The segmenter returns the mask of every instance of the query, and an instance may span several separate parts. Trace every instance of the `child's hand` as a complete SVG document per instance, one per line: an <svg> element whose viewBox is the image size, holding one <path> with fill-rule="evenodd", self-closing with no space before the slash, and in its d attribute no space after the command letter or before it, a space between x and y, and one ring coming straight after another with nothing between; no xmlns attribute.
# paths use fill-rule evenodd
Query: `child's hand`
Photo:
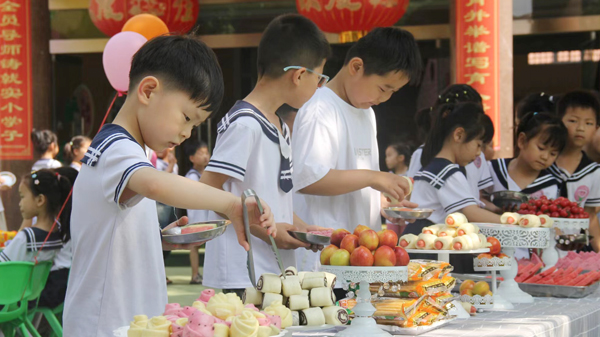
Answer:
<svg viewBox="0 0 600 337"><path fill-rule="evenodd" d="M286 223L277 223L276 226L278 230L279 234L275 240L277 245L278 249L290 250L302 247L303 248L310 248L310 244L305 243L294 238L287 231L298 231L298 228L290 224ZM270 245L270 240L266 239L268 240L263 240Z"/></svg>
<svg viewBox="0 0 600 337"><path fill-rule="evenodd" d="M255 198L249 198L245 200L248 212L249 222L250 225L256 225L267 229L267 234L276 237L277 228L270 207L261 198L260 200L264 213L260 215ZM248 238L246 237L243 220L243 209L241 201L241 198L236 198L235 200L224 215L232 222L240 245L247 251L249 250Z"/></svg>
<svg viewBox="0 0 600 337"><path fill-rule="evenodd" d="M315 231L322 231L333 230L333 228L327 228L315 225L309 225L306 227L306 231L308 232ZM308 250L311 250L316 253L316 252L321 251L324 247L323 245L319 245L311 244L310 247L305 248Z"/></svg>
<svg viewBox="0 0 600 337"><path fill-rule="evenodd" d="M410 193L410 186L406 178L397 175L392 173L386 172L373 172L374 174L373 178L370 185L373 188L381 192L389 194L392 197L397 200L403 200L405 196Z"/></svg>
<svg viewBox="0 0 600 337"><path fill-rule="evenodd" d="M179 249L186 250L191 250L198 247L198 243L181 245L169 243L163 240L162 243L163 250L167 251ZM184 226L188 224L189 220L187 216L183 216L183 217L165 227L165 228L160 231L164 232L169 229L179 226L179 227Z"/></svg>

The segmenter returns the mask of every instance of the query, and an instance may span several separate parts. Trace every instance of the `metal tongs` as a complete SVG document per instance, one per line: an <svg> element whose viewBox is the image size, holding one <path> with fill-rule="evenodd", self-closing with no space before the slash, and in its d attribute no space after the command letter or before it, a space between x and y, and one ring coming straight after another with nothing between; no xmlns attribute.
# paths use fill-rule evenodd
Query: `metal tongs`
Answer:
<svg viewBox="0 0 600 337"><path fill-rule="evenodd" d="M250 279L253 286L256 287L256 277L255 273L251 237L249 223L249 219L247 207L245 201L249 197L254 197L257 203L258 210L262 214L264 211L262 206L260 200L256 194L253 189L248 189L243 192L242 196L243 216L244 226L246 237L248 241L249 247L247 254L247 262L248 274ZM271 242L272 248L276 258L282 275L285 279L285 273L279 251L275 242L272 236L269 236Z"/></svg>

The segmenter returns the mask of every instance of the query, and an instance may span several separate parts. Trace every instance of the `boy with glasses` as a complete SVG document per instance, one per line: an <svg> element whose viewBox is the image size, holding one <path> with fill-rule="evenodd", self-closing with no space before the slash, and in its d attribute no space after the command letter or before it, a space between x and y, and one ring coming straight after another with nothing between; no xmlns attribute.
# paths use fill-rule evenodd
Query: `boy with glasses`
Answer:
<svg viewBox="0 0 600 337"><path fill-rule="evenodd" d="M292 196L292 164L290 130L275 113L284 103L298 109L313 95L318 87L324 85L328 78L321 74L326 60L330 53L330 47L323 33L309 20L299 15L281 15L274 19L265 30L258 48L258 81L252 92L241 101L237 102L218 124L218 134L215 148L210 161L200 181L232 193L241 193L248 188L252 189L271 206L279 231L275 240L280 251L284 267L296 265L294 250L300 247L318 249L293 238L288 234L288 230L305 231L318 228L306 224L294 215ZM224 235L206 244L205 271L203 285L241 294L251 283L246 270L246 252L237 246L234 232L228 228ZM280 273L266 230L252 230L252 241L256 274L271 273Z"/></svg>

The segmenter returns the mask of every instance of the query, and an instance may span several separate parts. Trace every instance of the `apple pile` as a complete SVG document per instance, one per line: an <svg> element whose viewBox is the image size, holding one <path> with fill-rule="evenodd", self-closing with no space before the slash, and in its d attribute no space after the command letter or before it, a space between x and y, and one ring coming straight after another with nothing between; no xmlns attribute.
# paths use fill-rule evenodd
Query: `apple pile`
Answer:
<svg viewBox="0 0 600 337"><path fill-rule="evenodd" d="M407 266L410 260L408 253L401 247L397 246L398 242L398 236L393 230L383 230L376 232L366 226L360 225L355 228L353 234L345 229L338 229L334 231L331 236L331 244L321 251L320 259L321 265L348 266Z"/></svg>
<svg viewBox="0 0 600 337"><path fill-rule="evenodd" d="M492 296L494 294L490 290L489 284L484 281L480 281L476 283L472 280L464 280L460 287L460 295L464 295L473 296L478 295L482 297L488 295Z"/></svg>
<svg viewBox="0 0 600 337"><path fill-rule="evenodd" d="M575 202L570 201L564 197L560 197L556 199L549 199L542 195L539 199L534 200L530 200L526 203L521 204L517 213L523 215L529 214L534 215L538 215L546 214L553 218L579 218L584 219L589 218L589 214Z"/></svg>
<svg viewBox="0 0 600 337"><path fill-rule="evenodd" d="M487 237L487 241L490 245L489 246L490 251L489 253L485 253L479 254L477 258L480 259L486 258L490 259L494 257L503 258L507 257L507 255L502 253L501 252L502 247L498 239L494 237Z"/></svg>

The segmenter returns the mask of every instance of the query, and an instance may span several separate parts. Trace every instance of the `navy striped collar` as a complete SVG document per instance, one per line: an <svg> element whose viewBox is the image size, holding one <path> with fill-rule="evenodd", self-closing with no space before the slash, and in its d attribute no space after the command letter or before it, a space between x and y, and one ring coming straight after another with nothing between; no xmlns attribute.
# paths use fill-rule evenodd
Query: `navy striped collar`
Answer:
<svg viewBox="0 0 600 337"><path fill-rule="evenodd" d="M41 249L43 245L43 250L51 250L60 249L64 246L60 236L57 232L53 232L49 235L48 239L44 245L44 241L48 235L48 232L36 227L29 227L22 230L26 234L27 242L26 247L28 251L37 251Z"/></svg>
<svg viewBox="0 0 600 337"><path fill-rule="evenodd" d="M560 188L560 183L558 179L551 174L549 170L541 170L537 178L524 189L523 188L520 192L527 194L531 194L549 187L554 185ZM510 190L508 182L509 176L508 168L509 164L514 158L503 158L490 161L490 163L495 174L499 181L506 190Z"/></svg>
<svg viewBox="0 0 600 337"><path fill-rule="evenodd" d="M141 149L145 152L144 148L133 138L129 132L119 125L113 124L105 124L94 138L84 157L81 162L92 167L96 165L104 151L110 147L111 145L120 140L127 140L132 141L139 145Z"/></svg>
<svg viewBox="0 0 600 337"><path fill-rule="evenodd" d="M434 158L429 164L418 172L414 177L415 181L420 180L424 181L428 183L433 187L438 190L444 186L447 179L454 174L459 172L466 176L464 168L459 166L458 164L453 163L447 159L441 158Z"/></svg>
<svg viewBox="0 0 600 337"><path fill-rule="evenodd" d="M581 160L573 174L569 174L567 171L561 168L556 163L553 163L549 170L552 175L564 182L575 182L580 180L589 174L597 170L600 166L599 164L593 161L582 150L582 156Z"/></svg>

